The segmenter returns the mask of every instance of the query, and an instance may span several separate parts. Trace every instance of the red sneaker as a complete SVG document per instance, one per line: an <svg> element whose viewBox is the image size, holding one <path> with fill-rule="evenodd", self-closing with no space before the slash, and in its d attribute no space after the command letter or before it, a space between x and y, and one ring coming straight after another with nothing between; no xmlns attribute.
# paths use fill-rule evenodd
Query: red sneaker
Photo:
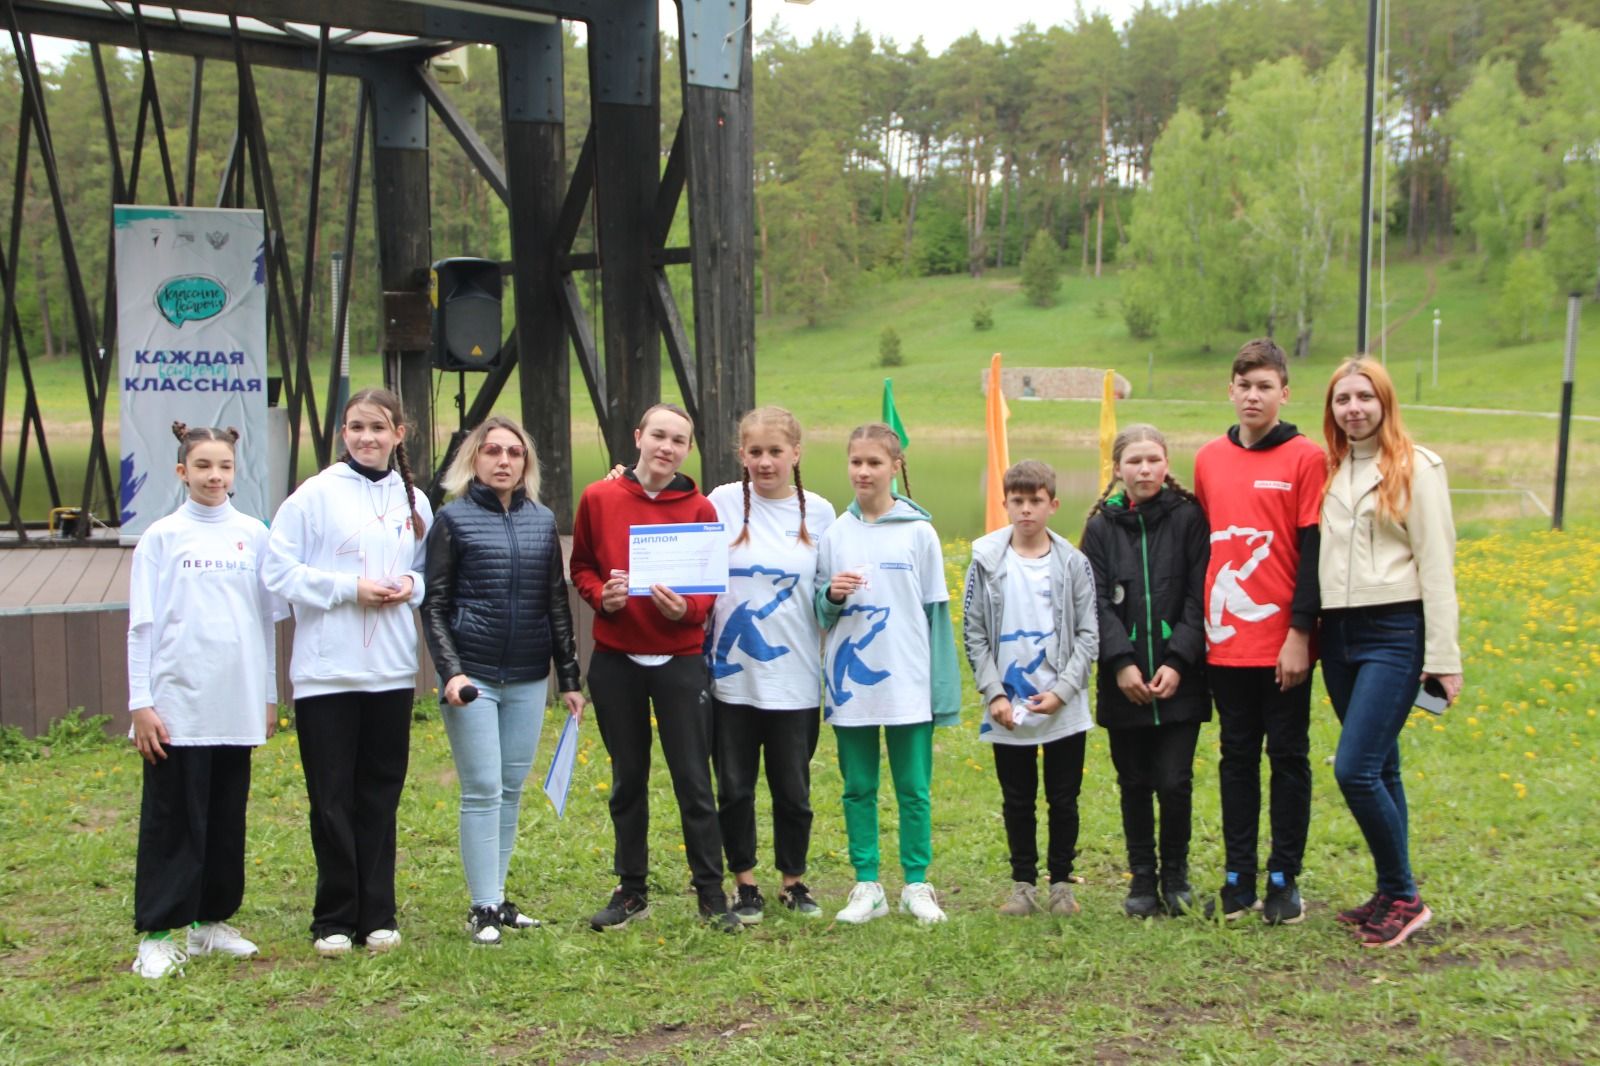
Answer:
<svg viewBox="0 0 1600 1066"><path fill-rule="evenodd" d="M1366 902L1358 906L1339 912L1335 917L1336 922L1359 929L1370 921L1377 912L1381 897L1379 893L1374 893Z"/></svg>
<svg viewBox="0 0 1600 1066"><path fill-rule="evenodd" d="M1380 909L1360 930L1358 934L1364 947L1375 948L1394 947L1400 945L1416 931L1426 925L1433 915L1419 895L1409 900L1383 896L1379 902Z"/></svg>

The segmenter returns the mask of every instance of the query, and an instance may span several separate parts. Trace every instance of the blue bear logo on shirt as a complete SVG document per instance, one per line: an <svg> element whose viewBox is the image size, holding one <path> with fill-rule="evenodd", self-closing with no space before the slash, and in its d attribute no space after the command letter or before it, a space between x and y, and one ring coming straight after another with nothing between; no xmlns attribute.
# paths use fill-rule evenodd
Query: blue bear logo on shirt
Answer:
<svg viewBox="0 0 1600 1066"><path fill-rule="evenodd" d="M1025 666L1014 658L1007 665L1002 682L1007 697L1014 703L1023 701L1040 693L1030 677L1043 663L1047 653L1043 642L1051 635L1044 631L1020 630L999 636L999 643L1033 641L1039 642L1037 654Z"/></svg>
<svg viewBox="0 0 1600 1066"><path fill-rule="evenodd" d="M767 577L776 595L759 608L752 608L750 599L741 602L729 616L710 655L711 674L715 680L743 672L743 664L729 662L731 654L736 650L755 662L768 663L790 652L788 646L769 644L761 634L758 623L769 617L792 595L800 575L757 565L752 567L729 569L730 577Z"/></svg>
<svg viewBox="0 0 1600 1066"><path fill-rule="evenodd" d="M853 614L865 614L869 623L867 631L859 637L845 637L834 653L830 671L824 678L827 689L829 709L842 706L854 698L854 693L845 689L847 680L863 687L876 685L891 677L891 671L873 669L862 658L860 653L886 628L892 609L866 604L848 606L840 612L840 619Z"/></svg>

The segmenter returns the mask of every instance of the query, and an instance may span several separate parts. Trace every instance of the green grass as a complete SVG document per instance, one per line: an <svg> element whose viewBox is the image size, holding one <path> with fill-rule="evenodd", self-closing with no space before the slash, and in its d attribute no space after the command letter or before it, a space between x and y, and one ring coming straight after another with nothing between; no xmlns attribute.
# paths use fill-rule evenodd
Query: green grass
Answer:
<svg viewBox="0 0 1600 1066"><path fill-rule="evenodd" d="M1225 394L1228 362L1245 334L1225 336L1207 353L1162 336L1145 343L1128 338L1117 300L1119 278L1066 277L1059 305L1045 311L1027 305L1012 270L980 278L944 277L867 284L853 308L815 329L781 316L758 323L758 402L785 404L797 413L813 442L806 483L841 504L849 498L841 443L849 427L878 417L883 376L890 372L912 441L913 484L947 536L970 536L980 528L983 406L978 384L992 352L1003 352L1008 367L1083 365L1115 368L1132 382L1134 397L1118 405L1120 422L1151 421L1169 433L1177 475L1188 477L1195 448L1233 422ZM1425 259L1392 262L1388 282L1391 324L1419 306L1389 337L1388 360L1408 409L1415 396L1415 369L1421 359L1425 405L1555 412L1559 403L1564 315L1553 299L1544 334L1536 342L1507 348L1496 347L1489 311L1494 295L1470 261ZM1529 489L1547 506L1552 502L1557 426L1550 417L1464 414L1411 408L1405 417L1417 439L1443 453L1456 487L1503 490L1502 495L1457 495L1458 517L1466 523L1539 515L1535 506L1514 491ZM1096 402L1012 402L1012 455L1044 458L1073 470L1092 471L1099 412ZM1312 354L1292 367L1291 399L1283 415L1320 441L1321 397L1329 371L1350 350L1354 329L1352 272L1336 273L1336 300L1318 324ZM80 369L58 360L38 367L40 394L69 500L78 499L87 453ZM1579 421L1574 425L1567 512L1575 519L1600 519L1600 421ZM574 480L580 487L608 466L580 375L573 369ZM1575 411L1599 417L1600 304L1588 300L1582 318ZM876 366L878 337L884 326L893 326L901 337L906 364L889 372ZM1443 312L1440 385L1434 389L1430 376L1433 307ZM1067 514L1080 514L1098 492L1092 479L1063 493ZM42 481L34 474L24 493L28 514L42 518L47 507ZM982 295L994 309L995 328L973 331L970 312ZM355 357L353 371L357 385L381 379L376 356ZM20 382L13 374L6 411L9 421L20 411ZM515 376L498 403L502 413L517 414ZM441 430L449 429L451 381L440 395ZM7 432L5 456L13 462L15 433ZM664 367L665 391L674 392L672 372ZM1153 351L1156 363L1151 390L1148 357ZM107 425L118 424L114 402Z"/></svg>
<svg viewBox="0 0 1600 1066"><path fill-rule="evenodd" d="M304 934L315 880L293 731L255 753L249 828L249 888L237 923L265 949L259 962L191 961L185 977L150 985L127 973L140 763L123 743L0 764L0 1062L482 1062L496 1061L907 1062L1089 1061L1327 1062L1575 1062L1600 1060L1600 835L1592 811L1600 743L1600 645L1590 627L1600 605L1600 527L1565 534L1497 532L1463 541L1459 561L1467 683L1462 702L1440 720L1419 714L1402 735L1415 865L1437 920L1409 947L1381 954L1356 948L1330 915L1368 894L1371 866L1326 765L1337 729L1319 690L1313 729L1315 802L1303 888L1312 912L1299 928L1221 927L1198 920L1127 921L1118 911L1124 884L1115 786L1103 734L1092 734L1081 806L1082 915L1069 921L1003 919L993 913L1009 885L993 767L975 736L976 702L969 684L965 725L937 734L933 876L952 914L948 925L924 930L899 916L856 929L776 915L738 939L703 930L694 919L669 783L659 764L652 783L655 915L618 934L593 935L580 923L611 887L604 755L590 717L566 820L530 788L511 879L513 896L551 924L490 950L468 946L455 833L456 790L445 735L432 708L421 708L400 819L399 891L406 945L388 957L317 961ZM832 910L850 885L832 739L825 733L813 767L816 825L809 879ZM1201 887L1220 879L1214 724L1204 728L1196 771L1194 876ZM885 857L893 857L894 809L885 799ZM948 557L952 583L964 564L959 543ZM547 762L555 733L551 720L538 759Z"/></svg>

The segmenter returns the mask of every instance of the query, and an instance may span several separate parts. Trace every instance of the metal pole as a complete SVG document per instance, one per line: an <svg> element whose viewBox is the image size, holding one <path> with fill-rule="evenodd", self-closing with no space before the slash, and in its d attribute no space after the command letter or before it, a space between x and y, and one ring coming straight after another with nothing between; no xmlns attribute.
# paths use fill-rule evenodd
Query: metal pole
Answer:
<svg viewBox="0 0 1600 1066"><path fill-rule="evenodd" d="M1439 340L1441 324L1440 311L1436 308L1433 312L1433 339L1432 362L1432 386L1437 388L1439 380Z"/></svg>
<svg viewBox="0 0 1600 1066"><path fill-rule="evenodd" d="M1371 247L1372 181L1374 128L1374 91L1376 72L1376 44L1378 17L1378 0L1369 0L1366 79L1362 195L1360 245L1362 256L1359 273L1357 353L1365 354L1368 350L1368 300Z"/></svg>
<svg viewBox="0 0 1600 1066"><path fill-rule="evenodd" d="M328 414L329 421L340 418L350 395L349 349L349 329L347 324L341 335L341 343L339 355L339 381L335 407ZM343 293L344 257L342 251L334 251L331 256L332 321L337 324L342 312L341 301Z"/></svg>
<svg viewBox="0 0 1600 1066"><path fill-rule="evenodd" d="M1568 315L1560 415L1557 465L1552 524L1553 529L1558 531L1563 529L1565 493L1574 384L1578 325L1583 294L1574 292L1569 295Z"/></svg>

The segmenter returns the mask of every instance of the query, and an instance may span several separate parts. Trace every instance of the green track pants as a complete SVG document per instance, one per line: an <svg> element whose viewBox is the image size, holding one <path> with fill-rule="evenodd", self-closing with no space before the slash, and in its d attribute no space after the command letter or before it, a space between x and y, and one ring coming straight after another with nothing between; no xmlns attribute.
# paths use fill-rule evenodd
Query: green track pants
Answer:
<svg viewBox="0 0 1600 1066"><path fill-rule="evenodd" d="M878 881L880 862L878 815L878 794L881 769L879 738L880 727L884 738L898 804L900 860L906 884L926 881L931 855L931 805L930 792L933 726L931 722L896 726L835 727L839 762L844 784L843 801L850 856L857 881Z"/></svg>

